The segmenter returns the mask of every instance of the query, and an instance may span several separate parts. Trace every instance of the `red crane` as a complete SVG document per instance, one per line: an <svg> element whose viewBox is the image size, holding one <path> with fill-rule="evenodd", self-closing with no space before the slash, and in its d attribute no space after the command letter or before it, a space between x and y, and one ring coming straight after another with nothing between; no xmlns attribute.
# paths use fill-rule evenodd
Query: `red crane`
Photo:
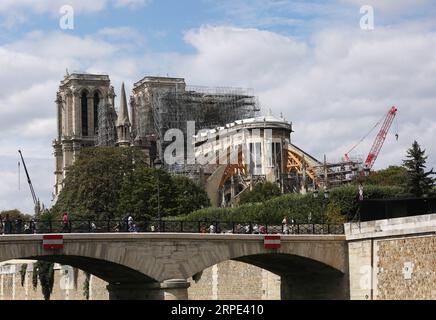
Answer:
<svg viewBox="0 0 436 320"><path fill-rule="evenodd" d="M388 132L395 118L396 114L398 110L394 105L389 111L380 130L368 155L364 165L366 170L370 170L373 166L377 158L386 138ZM398 133L395 134L398 140Z"/></svg>
<svg viewBox="0 0 436 320"><path fill-rule="evenodd" d="M371 170L377 158L386 138L388 132L394 120L398 110L394 105L390 109L384 119L383 124L376 138L370 151L364 164L364 170ZM345 160L350 161L348 154L353 150L380 124L382 120L380 120L367 135L360 140L352 149L345 154ZM396 133L396 138L398 141L398 133Z"/></svg>

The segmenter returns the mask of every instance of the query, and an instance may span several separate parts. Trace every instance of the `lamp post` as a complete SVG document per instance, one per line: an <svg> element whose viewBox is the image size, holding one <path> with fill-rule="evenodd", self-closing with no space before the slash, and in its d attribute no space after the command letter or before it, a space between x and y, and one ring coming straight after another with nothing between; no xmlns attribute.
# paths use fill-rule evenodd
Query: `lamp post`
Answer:
<svg viewBox="0 0 436 320"><path fill-rule="evenodd" d="M157 188L158 206L158 226L157 231L160 232L161 222L160 203L160 188L159 177L159 173L160 172L156 171L157 181ZM155 169L160 170L162 167L162 162L158 157L154 162L154 167Z"/></svg>
<svg viewBox="0 0 436 320"><path fill-rule="evenodd" d="M324 224L324 212L326 208L326 202L328 201L329 197L329 191L325 186L324 191L324 196L321 215L321 223ZM313 198L316 199L319 197L319 192L316 188L313 193Z"/></svg>
<svg viewBox="0 0 436 320"><path fill-rule="evenodd" d="M329 191L326 186L324 190L324 209L322 215L322 223L323 225L325 221L324 220L325 211L324 213L325 209L326 211L327 204L329 197Z"/></svg>
<svg viewBox="0 0 436 320"><path fill-rule="evenodd" d="M314 184L314 189L313 194L312 194L314 199L317 199L319 196L319 192L316 186ZM321 214L322 216L322 211Z"/></svg>

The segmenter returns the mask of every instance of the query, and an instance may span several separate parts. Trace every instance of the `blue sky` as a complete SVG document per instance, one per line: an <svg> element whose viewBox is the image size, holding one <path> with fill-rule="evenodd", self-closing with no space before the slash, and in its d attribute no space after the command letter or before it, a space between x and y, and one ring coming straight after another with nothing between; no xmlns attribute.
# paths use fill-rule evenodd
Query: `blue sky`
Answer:
<svg viewBox="0 0 436 320"><path fill-rule="evenodd" d="M94 33L103 28L118 28L128 26L139 30L144 37L151 40L148 44L149 50L163 51L192 52L192 47L183 42L183 34L187 31L203 25L228 25L249 28L257 27L285 35L301 38L307 37L318 28L331 24L346 25L355 24L361 16L359 10L360 4L375 3L374 9L378 7L377 1L333 1L329 0L307 1L263 0L185 0L181 1L169 0L147 0L133 6L118 7L110 3L106 5L99 10L90 8L78 8L75 17L76 28L66 32L79 36L84 36ZM8 21L8 14L26 17L23 23L13 23L2 31L2 42L12 41L31 31L38 30L49 32L59 29L58 3L72 3L67 1L52 1L56 4L48 4L36 14L32 8L25 5L10 5L11 11L7 11L7 4L2 14L4 21ZM380 10L377 14L377 23L383 25L400 22L406 19L429 18L434 11L435 7L430 1L422 1L424 5L410 5L413 1L396 1L399 5L391 0L387 0L388 5L382 5Z"/></svg>
<svg viewBox="0 0 436 320"><path fill-rule="evenodd" d="M392 164L400 164L408 147L416 139L428 150L430 166L436 166L436 151L433 146L436 133L436 3L430 0L342 0L320 1L266 0L92 0L71 0L67 2L75 9L75 30L60 30L59 25L59 10L66 2L62 0L1 0L0 6L0 163L0 210L15 208L31 212L32 200L23 179L20 192L17 183L17 149L22 147L38 194L46 204L50 205L54 169L51 142L56 135L55 95L66 69L109 74L117 93L123 80L129 92L134 82L147 75L166 75L184 77L188 84L197 85L251 87L258 96L264 113L271 109L274 114L281 114L294 123L293 143L321 159L325 153L330 160L337 160L368 131L393 104L398 106L399 142L395 141L391 132L376 163L377 170ZM360 25L360 7L365 4L374 6L375 26L373 30L361 30ZM366 155L372 145L373 135L356 150L356 155Z"/></svg>

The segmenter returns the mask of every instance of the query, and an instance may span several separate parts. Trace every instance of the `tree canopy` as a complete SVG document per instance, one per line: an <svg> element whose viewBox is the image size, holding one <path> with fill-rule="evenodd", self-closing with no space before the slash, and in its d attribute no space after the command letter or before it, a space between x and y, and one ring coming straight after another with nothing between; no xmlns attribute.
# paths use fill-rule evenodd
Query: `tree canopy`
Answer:
<svg viewBox="0 0 436 320"><path fill-rule="evenodd" d="M17 209L12 209L14 210L4 210L0 212L0 215L2 218L3 219L8 215L11 220L21 219L22 220L28 220L32 219L32 216L28 214L23 213Z"/></svg>
<svg viewBox="0 0 436 320"><path fill-rule="evenodd" d="M408 174L406 185L407 192L417 197L428 196L434 193L435 180L432 176L435 174L432 168L430 171L426 171L426 161L428 157L425 154L425 150L422 150L420 146L417 141L414 141L411 148L408 149L406 158L403 162Z"/></svg>
<svg viewBox="0 0 436 320"><path fill-rule="evenodd" d="M53 215L59 218L64 210L74 218L80 218L100 220L122 218L127 214L131 214L138 218L157 217L158 202L162 217L189 213L189 210L196 210L209 205L209 200L205 192L198 187L189 178L175 177L163 170L149 169L145 155L140 149L132 148L87 148L82 151L68 172L63 189L60 194L57 202L51 210ZM158 187L159 189L159 203L158 200Z"/></svg>
<svg viewBox="0 0 436 320"><path fill-rule="evenodd" d="M259 183L254 186L252 190L243 192L240 197L240 204L263 202L264 202L273 198L281 195L281 191L278 185L270 182L263 183Z"/></svg>
<svg viewBox="0 0 436 320"><path fill-rule="evenodd" d="M373 185L384 186L397 186L404 187L406 183L408 178L407 169L401 166L389 166L388 168L376 171L370 172L369 176L358 176L356 180L355 179L355 184Z"/></svg>

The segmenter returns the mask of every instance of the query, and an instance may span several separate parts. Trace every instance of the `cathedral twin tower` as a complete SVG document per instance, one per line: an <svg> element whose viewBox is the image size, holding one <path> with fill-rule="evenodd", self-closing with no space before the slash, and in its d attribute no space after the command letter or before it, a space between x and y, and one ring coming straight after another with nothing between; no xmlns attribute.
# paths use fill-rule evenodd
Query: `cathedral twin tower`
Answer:
<svg viewBox="0 0 436 320"><path fill-rule="evenodd" d="M60 86L57 96L57 138L53 143L54 153L56 164L54 194L58 195L62 189L63 183L69 167L73 164L81 149L98 145L130 146L132 141L131 132L131 124L128 111L124 83L122 84L119 110L118 115L115 111L115 95L113 86L111 86L109 76L104 75L78 74L66 75Z"/></svg>

